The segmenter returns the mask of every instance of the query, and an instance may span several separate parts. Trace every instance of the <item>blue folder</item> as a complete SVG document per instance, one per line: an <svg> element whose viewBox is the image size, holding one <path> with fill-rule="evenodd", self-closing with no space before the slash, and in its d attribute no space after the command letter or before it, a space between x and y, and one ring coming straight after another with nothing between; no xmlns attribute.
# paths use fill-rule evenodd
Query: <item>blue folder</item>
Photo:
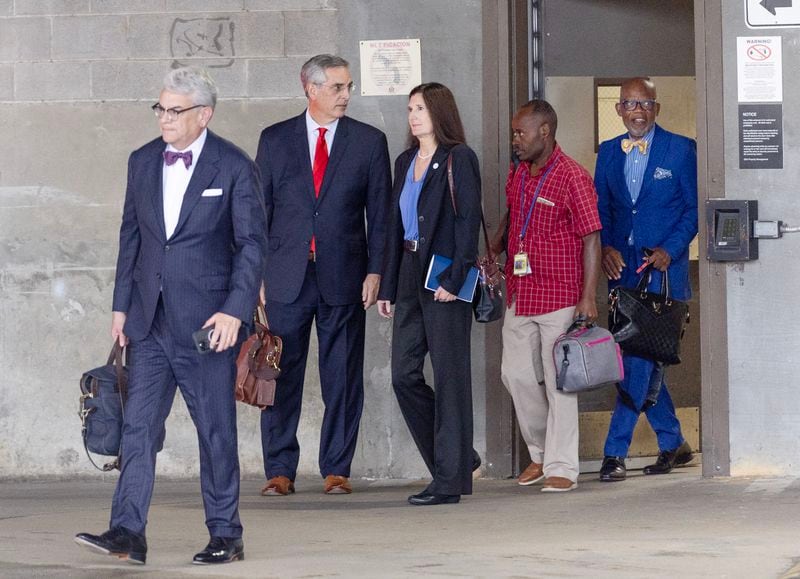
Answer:
<svg viewBox="0 0 800 579"><path fill-rule="evenodd" d="M452 263L451 259L437 254L433 254L425 279L425 288L431 291L435 291L441 285L438 280L439 275ZM477 268L473 266L468 273L466 279L457 296L459 300L472 303L476 286L478 280L479 272Z"/></svg>

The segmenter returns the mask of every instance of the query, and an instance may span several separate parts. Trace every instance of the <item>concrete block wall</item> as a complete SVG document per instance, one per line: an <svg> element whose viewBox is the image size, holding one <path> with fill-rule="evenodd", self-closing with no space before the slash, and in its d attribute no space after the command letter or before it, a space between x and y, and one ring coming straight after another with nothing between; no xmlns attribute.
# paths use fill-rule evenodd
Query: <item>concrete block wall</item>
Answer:
<svg viewBox="0 0 800 579"><path fill-rule="evenodd" d="M166 0L117 1L111 0L72 1L68 0L36 1L17 0L0 4L0 78L4 80L11 74L11 82L3 83L2 101L109 100L135 100L153 97L167 67L200 62L211 70L220 85L221 96L228 98L283 98L303 95L297 80L298 64L314 53L336 51L338 31L335 2L323 0L297 2L232 0L211 2ZM263 82L264 75L275 78L275 82Z"/></svg>
<svg viewBox="0 0 800 579"><path fill-rule="evenodd" d="M359 83L358 40L377 38L421 38L423 49L423 80L441 80L455 89L472 142L480 152L480 1L444 0L431 7L421 0L410 0L399 17L395 1L377 0L0 0L0 174L0 478L99 476L83 457L77 414L78 379L83 371L103 363L110 347L109 324L118 234L128 153L159 134L150 106L157 98L163 74L173 65L195 63L208 66L222 94L210 128L254 154L259 133L265 126L301 112L306 105L299 82L299 67L310 55L338 51L351 61L355 83ZM392 325L371 312L368 318L365 413L352 475L376 477L425 476L426 472L397 409L389 379L389 344ZM197 476L197 445L194 430L180 395L167 424L167 440L158 465L160 475L174 477ZM406 133L406 97L362 97L354 95L349 113L388 132L392 157L401 151ZM314 355L309 357L303 417L300 425L301 473L314 474L322 409ZM262 467L258 411L239 405L240 457L244 476L260 475ZM476 448L483 449L481 390L476 393Z"/></svg>

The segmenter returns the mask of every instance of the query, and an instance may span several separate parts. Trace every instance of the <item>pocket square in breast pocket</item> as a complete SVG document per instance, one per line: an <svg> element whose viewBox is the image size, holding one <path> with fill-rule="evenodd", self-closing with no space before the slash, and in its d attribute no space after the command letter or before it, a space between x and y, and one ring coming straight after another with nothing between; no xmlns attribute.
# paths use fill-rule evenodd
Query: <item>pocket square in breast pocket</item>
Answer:
<svg viewBox="0 0 800 579"><path fill-rule="evenodd" d="M671 170L662 168L658 166L655 170L653 177L658 180L663 179L671 179L672 175Z"/></svg>
<svg viewBox="0 0 800 579"><path fill-rule="evenodd" d="M223 192L224 191L220 188L215 188L211 189L207 189L202 192L201 196L204 197L211 197L222 196Z"/></svg>

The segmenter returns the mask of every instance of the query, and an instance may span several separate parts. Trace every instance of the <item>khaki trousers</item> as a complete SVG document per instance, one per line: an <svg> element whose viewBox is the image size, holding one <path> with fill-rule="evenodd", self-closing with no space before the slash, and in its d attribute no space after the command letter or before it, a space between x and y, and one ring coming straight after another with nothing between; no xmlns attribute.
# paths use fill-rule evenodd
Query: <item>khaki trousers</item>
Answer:
<svg viewBox="0 0 800 579"><path fill-rule="evenodd" d="M556 387L556 369L552 354L554 342L572 324L575 307L569 307L538 316L516 316L516 305L506 311L502 333L503 345L501 372L503 382L512 397L519 426L533 462L542 463L545 477L563 477L576 482L579 472L578 444L579 440L577 395L559 392Z"/></svg>

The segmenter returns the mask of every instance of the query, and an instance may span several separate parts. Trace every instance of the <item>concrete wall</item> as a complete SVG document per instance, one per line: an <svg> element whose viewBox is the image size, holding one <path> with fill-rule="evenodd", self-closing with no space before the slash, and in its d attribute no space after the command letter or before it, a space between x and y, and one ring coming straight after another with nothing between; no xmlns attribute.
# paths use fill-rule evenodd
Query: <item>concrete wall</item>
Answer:
<svg viewBox="0 0 800 579"><path fill-rule="evenodd" d="M0 0L0 122L4 137L0 142L0 377L0 478L93 475L81 447L77 409L78 380L82 371L102 363L110 346L108 331L118 228L124 190L127 154L159 133L149 105L156 100L163 73L176 63L198 63L209 66L222 94L211 128L254 154L259 132L269 124L301 112L306 104L297 78L301 62L319 52L340 52L352 61L354 81L359 82L358 40L411 37L422 40L423 80L441 80L454 88L473 143L480 143L481 4L477 1L404 2L401 12L392 1L321 0ZM353 476L425 476L425 471L401 419L389 383L388 354L390 326L371 312L368 318L367 399ZM196 437L183 402L177 396L158 470L169 477L197 475ZM401 150L405 135L405 97L356 97L349 113L388 132L393 156ZM302 448L301 473L316 473L318 429L322 414L316 363L310 363L300 436ZM240 406L240 453L244 475L262 471L257 411ZM476 448L485 447L481 384L476 384ZM475 329L475 351L481 351L482 330ZM477 376L483 363L475 359ZM216 45L202 39L216 37Z"/></svg>
<svg viewBox="0 0 800 579"><path fill-rule="evenodd" d="M800 431L800 397L797 393L797 377L800 373L800 360L795 353L800 349L800 333L796 327L797 288L800 283L800 271L796 265L796 257L800 252L800 234L787 234L783 239L759 241L759 260L727 265L727 327L721 327L727 337L728 351L731 475L797 475ZM724 98L725 197L735 199L755 199L759 201L759 216L763 219L781 219L793 226L800 225L800 211L797 201L800 178L800 147L796 138L800 132L800 78L794 73L800 65L800 28L748 29L745 25L742 7L733 3L722 2L723 37L722 42ZM738 36L781 36L783 49L783 126L784 168L775 170L739 170L739 157L736 40Z"/></svg>

